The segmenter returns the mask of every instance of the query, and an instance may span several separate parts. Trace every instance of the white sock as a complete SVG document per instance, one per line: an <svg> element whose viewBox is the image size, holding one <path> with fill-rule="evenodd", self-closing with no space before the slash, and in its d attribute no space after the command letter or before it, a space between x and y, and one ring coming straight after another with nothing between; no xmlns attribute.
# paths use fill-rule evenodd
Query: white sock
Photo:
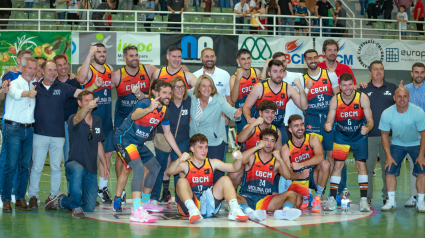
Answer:
<svg viewBox="0 0 425 238"><path fill-rule="evenodd" d="M424 201L424 198L425 194L419 194L418 192L418 197L417 201L419 202L420 201Z"/></svg>
<svg viewBox="0 0 425 238"><path fill-rule="evenodd" d="M388 192L389 201L391 202L395 202L395 191L391 192Z"/></svg>
<svg viewBox="0 0 425 238"><path fill-rule="evenodd" d="M185 205L188 210L193 209L197 209L196 205L194 204L193 200L190 199L185 201Z"/></svg>
<svg viewBox="0 0 425 238"><path fill-rule="evenodd" d="M108 179L101 177L99 177L99 181L98 186L100 191L101 190L105 187L107 187L107 185Z"/></svg>
<svg viewBox="0 0 425 238"><path fill-rule="evenodd" d="M228 202L228 203L231 209L234 209L239 207L239 205L237 201L237 199L233 199Z"/></svg>

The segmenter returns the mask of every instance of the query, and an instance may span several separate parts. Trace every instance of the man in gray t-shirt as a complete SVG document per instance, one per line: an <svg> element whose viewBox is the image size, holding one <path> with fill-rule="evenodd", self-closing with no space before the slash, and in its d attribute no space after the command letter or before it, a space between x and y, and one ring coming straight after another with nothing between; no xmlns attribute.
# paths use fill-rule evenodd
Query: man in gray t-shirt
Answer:
<svg viewBox="0 0 425 238"><path fill-rule="evenodd" d="M167 6L168 10L172 12L172 14L169 14L168 17L168 21L171 22L181 22L181 14L183 13L184 9L184 0L168 0L167 2ZM168 27L167 32L172 32L170 31L179 32L181 29L181 25L179 24L168 24Z"/></svg>
<svg viewBox="0 0 425 238"><path fill-rule="evenodd" d="M345 33L346 21L347 20L343 19L347 17L346 11L343 7L342 9L342 2L340 1L336 1L335 5L336 9L335 12L334 12L337 17L336 22L335 29L332 29L332 32L334 32L333 37L343 37L344 31Z"/></svg>

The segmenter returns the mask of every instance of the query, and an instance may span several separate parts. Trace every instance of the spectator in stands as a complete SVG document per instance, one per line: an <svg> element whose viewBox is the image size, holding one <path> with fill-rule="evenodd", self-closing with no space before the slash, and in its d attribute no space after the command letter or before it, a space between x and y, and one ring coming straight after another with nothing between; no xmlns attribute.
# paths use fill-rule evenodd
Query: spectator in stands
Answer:
<svg viewBox="0 0 425 238"><path fill-rule="evenodd" d="M337 33L332 36L334 37L344 37L344 33L346 29L346 20L343 19L347 17L346 11L342 6L342 2L338 0L335 4L336 7L335 14L337 14L337 19L334 21L336 22L335 25L336 28L332 30L334 31L333 32Z"/></svg>
<svg viewBox="0 0 425 238"><path fill-rule="evenodd" d="M252 11L254 7L260 8L260 7L262 0L251 0L249 4L250 11Z"/></svg>
<svg viewBox="0 0 425 238"><path fill-rule="evenodd" d="M300 5L296 7L295 14L297 16L308 16L308 11L306 6L305 5L305 0L300 0L299 4ZM295 18L295 25L300 26L307 26L307 22L306 18L302 18ZM304 36L307 36L307 33L308 29L306 28L295 28L297 33L296 34L298 37L299 35L299 30L303 31L304 32Z"/></svg>
<svg viewBox="0 0 425 238"><path fill-rule="evenodd" d="M10 0L4 0L0 1L0 8L12 8L12 1ZM9 18L11 14L11 11L0 11L0 19L10 19ZM4 21L2 21L0 20L0 29L4 29L3 30L7 28L8 20Z"/></svg>
<svg viewBox="0 0 425 238"><path fill-rule="evenodd" d="M67 2L68 8L68 20L79 20L79 18L80 12L77 10L80 8L80 4L79 0L70 0ZM71 25L74 23L76 25L80 24L79 23L79 22L68 21L68 24Z"/></svg>
<svg viewBox="0 0 425 238"><path fill-rule="evenodd" d="M394 0L380 0L380 5L382 5L383 15L383 19L391 19L391 13L393 9Z"/></svg>
<svg viewBox="0 0 425 238"><path fill-rule="evenodd" d="M114 0L110 0L109 2L105 2L100 4L96 9L97 10L107 10L112 9L116 7L116 1ZM93 12L92 15L92 20L103 20L104 15L105 15L105 19L108 19L108 12L102 13L104 12ZM94 28L97 30L95 31L105 31L106 21L104 22L94 22L94 25L98 27Z"/></svg>
<svg viewBox="0 0 425 238"><path fill-rule="evenodd" d="M250 13L249 7L247 3L246 4L247 0L242 0L234 6L234 13L237 14L242 15L237 17L236 18L236 24L244 24L244 17L248 14ZM236 30L237 28L239 30L243 28L243 26L236 26ZM239 34L242 34L242 31L238 31L235 33Z"/></svg>
<svg viewBox="0 0 425 238"><path fill-rule="evenodd" d="M178 24L168 24L168 27L167 32L172 32L170 31L179 32L181 29L181 19L181 14L183 13L184 9L184 0L168 0L167 3L167 7L169 11L173 14L169 14L168 17L168 22L178 22Z"/></svg>
<svg viewBox="0 0 425 238"><path fill-rule="evenodd" d="M66 13L63 9L68 9L67 2L70 0L56 0L55 7L56 5L56 9L61 9L61 10L57 11L59 10L56 11L58 21L60 18L61 19L65 19ZM60 21L57 22L57 25L59 25L63 23Z"/></svg>
<svg viewBox="0 0 425 238"><path fill-rule="evenodd" d="M288 16L293 16L294 14L293 12L291 0L278 0L278 4L280 8L281 14L281 15ZM281 35L285 35L286 28L289 28L290 34L293 35L294 35L294 29L291 27L290 28L286 26L293 26L294 25L293 20L293 18L287 17L282 17L281 20L281 25L283 26L281 29Z"/></svg>
<svg viewBox="0 0 425 238"><path fill-rule="evenodd" d="M367 9L368 1L369 0L359 0L360 6L360 11L362 16L363 16Z"/></svg>
<svg viewBox="0 0 425 238"><path fill-rule="evenodd" d="M211 12L212 4L212 0L202 0L203 4L204 2L205 4L204 12ZM211 17L211 15L204 15L204 17Z"/></svg>
<svg viewBox="0 0 425 238"><path fill-rule="evenodd" d="M265 14L272 15L281 15L281 13L279 5L278 6L277 1L269 1L266 7L266 9ZM277 25L274 20L274 17L268 17L267 19L268 31L268 35L273 35L274 33L275 24L276 25ZM277 21L278 19L278 24L281 25L281 19L280 17L276 17ZM277 36L277 33L276 34Z"/></svg>
<svg viewBox="0 0 425 238"><path fill-rule="evenodd" d="M259 24L259 17L258 15L260 14L257 7L254 7L251 12L250 28L250 34L258 34L258 30L260 29Z"/></svg>
<svg viewBox="0 0 425 238"><path fill-rule="evenodd" d="M369 0L368 5L367 11L368 17L368 19L377 19L380 14L380 10L379 6L377 2L379 0ZM365 25L372 25L372 21L370 21Z"/></svg>
<svg viewBox="0 0 425 238"><path fill-rule="evenodd" d="M315 10L319 19L322 23L322 27L327 27L327 28L322 29L322 32L331 32L331 29L329 28L329 19L321 19L321 17L328 17L328 9L335 20L336 17L332 9L333 6L326 0L321 0L316 3ZM322 36L327 37L331 36L328 34L323 34Z"/></svg>
<svg viewBox="0 0 425 238"><path fill-rule="evenodd" d="M410 5L415 1L413 0L394 0L394 2L399 10L400 11L401 6L404 5L405 7L405 12L406 12L408 17L407 18L406 20L409 20L410 18Z"/></svg>
<svg viewBox="0 0 425 238"><path fill-rule="evenodd" d="M131 11L132 9L133 4L133 0L122 0L122 10ZM140 1L139 2L140 4Z"/></svg>
<svg viewBox="0 0 425 238"><path fill-rule="evenodd" d="M82 5L83 9L92 9L92 1L90 0L82 0ZM83 12L82 14L82 18L81 19L83 20L87 20L87 16L87 12ZM89 20L90 18L90 17L88 18Z"/></svg>
<svg viewBox="0 0 425 238"><path fill-rule="evenodd" d="M36 0L27 0L23 1L25 2L25 8L32 8L35 1ZM27 11L28 15L30 12L31 11Z"/></svg>
<svg viewBox="0 0 425 238"><path fill-rule="evenodd" d="M144 23L145 29L147 32L151 32L151 23L154 19L155 15L154 13L147 13L146 16L146 21L149 21L149 23ZM155 0L148 0L146 4L143 8L144 11L155 11ZM139 3L140 5L142 4L140 3Z"/></svg>
<svg viewBox="0 0 425 238"><path fill-rule="evenodd" d="M404 40L406 39L406 35L408 14L405 12L406 8L406 6L402 5L399 7L400 11L397 15L396 18L397 22L399 22L399 28L401 31L402 38L400 39Z"/></svg>
<svg viewBox="0 0 425 238"><path fill-rule="evenodd" d="M414 11L414 17L415 21L423 21L419 23L416 23L417 29L418 30L420 35L424 35L423 29L424 13L424 6L422 0L416 0L416 5Z"/></svg>

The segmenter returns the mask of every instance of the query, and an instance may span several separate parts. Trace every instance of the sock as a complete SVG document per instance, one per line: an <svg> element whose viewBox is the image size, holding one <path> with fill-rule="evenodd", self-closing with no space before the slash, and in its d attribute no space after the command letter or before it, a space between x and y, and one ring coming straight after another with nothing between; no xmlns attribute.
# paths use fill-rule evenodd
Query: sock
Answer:
<svg viewBox="0 0 425 238"><path fill-rule="evenodd" d="M295 207L293 203L289 202L285 202L283 205L283 210L287 210L291 208L294 208Z"/></svg>
<svg viewBox="0 0 425 238"><path fill-rule="evenodd" d="M171 180L164 180L162 184L163 184L163 194L164 192L164 191L168 191L169 193L168 189L169 191L169 181Z"/></svg>
<svg viewBox="0 0 425 238"><path fill-rule="evenodd" d="M332 197L336 198L337 190L338 192L339 185L341 181L341 176L331 176L330 181L330 196L334 196Z"/></svg>
<svg viewBox="0 0 425 238"><path fill-rule="evenodd" d="M425 194L419 194L418 192L418 197L417 202L424 201L424 198Z"/></svg>
<svg viewBox="0 0 425 238"><path fill-rule="evenodd" d="M101 177L99 177L99 181L98 186L100 191L101 190L105 187L107 187L107 185L108 179Z"/></svg>
<svg viewBox="0 0 425 238"><path fill-rule="evenodd" d="M234 210L232 209L234 209L239 207L239 203L238 205L237 199L232 199L228 202L230 209Z"/></svg>
<svg viewBox="0 0 425 238"><path fill-rule="evenodd" d="M388 191L388 197L390 202L395 202L395 191L391 192Z"/></svg>
<svg viewBox="0 0 425 238"><path fill-rule="evenodd" d="M368 175L358 175L358 181L360 188L360 193L361 197L367 197L368 183Z"/></svg>
<svg viewBox="0 0 425 238"><path fill-rule="evenodd" d="M142 198L141 199L142 203L147 203L151 200L150 199L151 194L146 194L142 193Z"/></svg>
<svg viewBox="0 0 425 238"><path fill-rule="evenodd" d="M316 195L317 196L319 196L320 197L323 192L325 188L320 186L321 185L316 185L316 190L317 188Z"/></svg>
<svg viewBox="0 0 425 238"><path fill-rule="evenodd" d="M247 204L243 203L240 203L239 205L242 209L242 210L245 214L249 215L251 215L249 214L254 212L254 210L250 208Z"/></svg>
<svg viewBox="0 0 425 238"><path fill-rule="evenodd" d="M141 208L141 199L139 198L134 198L133 201L133 211L136 211L140 206Z"/></svg>
<svg viewBox="0 0 425 238"><path fill-rule="evenodd" d="M189 199L190 200L186 200L184 204L185 204L185 205L188 210L193 209L198 209L194 203L193 200Z"/></svg>

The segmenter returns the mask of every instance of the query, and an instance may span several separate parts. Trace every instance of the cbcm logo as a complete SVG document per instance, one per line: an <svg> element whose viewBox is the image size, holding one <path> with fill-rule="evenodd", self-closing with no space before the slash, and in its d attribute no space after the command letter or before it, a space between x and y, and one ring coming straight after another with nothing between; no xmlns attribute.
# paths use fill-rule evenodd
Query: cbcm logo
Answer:
<svg viewBox="0 0 425 238"><path fill-rule="evenodd" d="M342 54L341 51L345 49L345 42L341 43L339 42L342 40L339 40L337 41L338 45L338 52L336 60L339 63L345 64L351 66L352 66L354 61L353 60L353 55ZM325 56L322 54L320 54L319 57L319 62L322 62L326 60Z"/></svg>
<svg viewBox="0 0 425 238"><path fill-rule="evenodd" d="M193 63L200 64L202 63L199 58L201 55L202 50L206 49L204 48L209 48L214 49L213 46L213 42L212 38L204 36L200 37L197 39L193 36L185 36L181 39L182 57L182 63Z"/></svg>
<svg viewBox="0 0 425 238"><path fill-rule="evenodd" d="M288 64L294 64L298 65L298 64L302 65L305 64L304 55L295 53L297 51L301 49L303 45L304 41L299 40L301 39L296 39L296 40L288 42L285 44L285 48L286 54L285 54L287 61Z"/></svg>

